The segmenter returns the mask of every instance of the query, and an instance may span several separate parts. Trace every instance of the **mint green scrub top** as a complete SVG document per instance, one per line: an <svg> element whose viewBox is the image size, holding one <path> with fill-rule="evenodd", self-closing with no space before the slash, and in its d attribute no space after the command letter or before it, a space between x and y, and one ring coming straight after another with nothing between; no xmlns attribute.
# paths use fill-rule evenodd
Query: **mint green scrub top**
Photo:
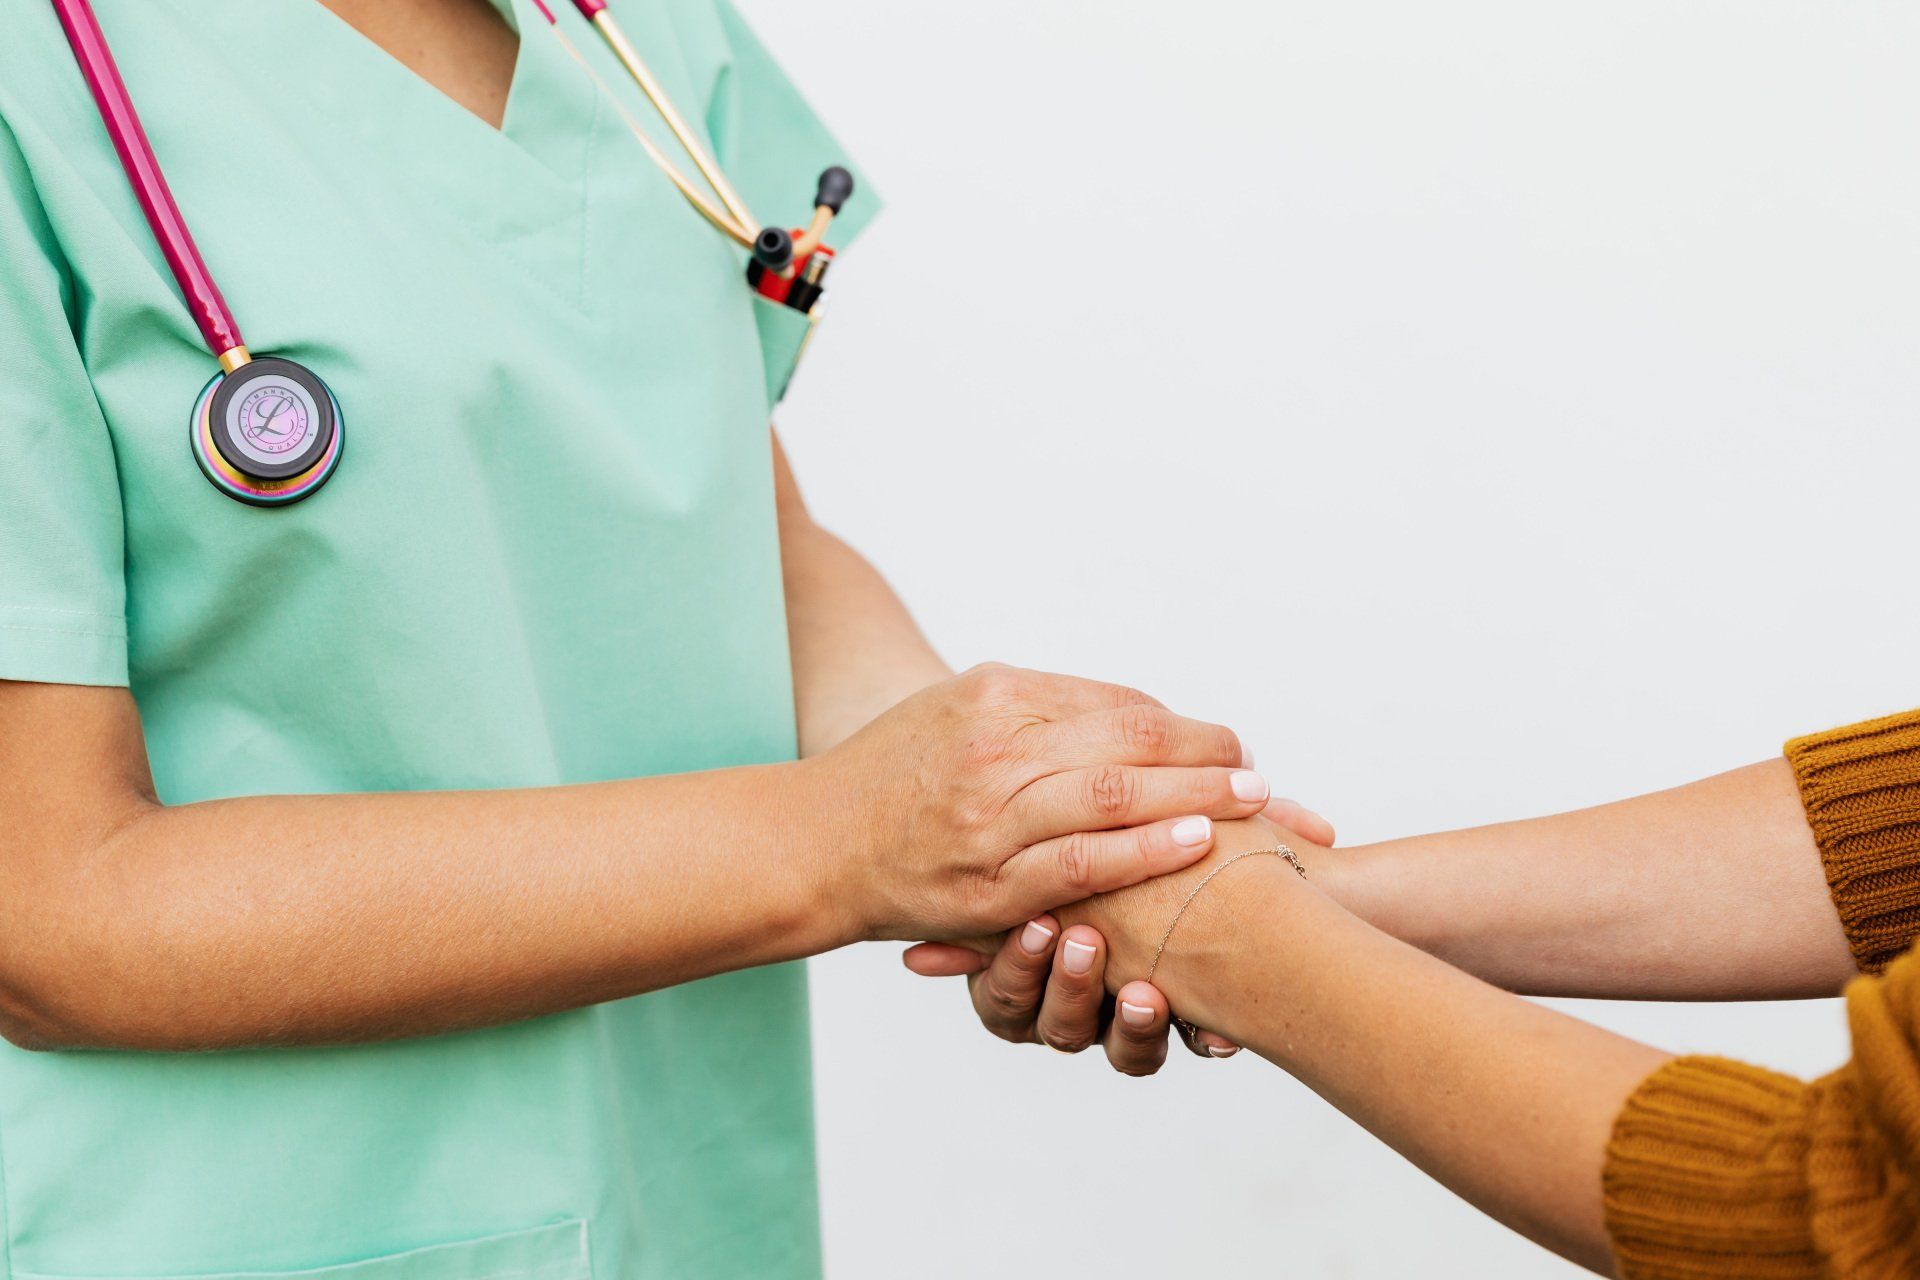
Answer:
<svg viewBox="0 0 1920 1280"><path fill-rule="evenodd" d="M99 16L184 211L255 352L284 354L322 373L340 399L349 433L340 472L311 500L275 511L243 506L212 489L189 456L187 416L214 366L143 223L49 4L0 1L0 679L131 687L161 799L568 784L790 759L796 744L770 461L768 352L795 337L743 284L743 258L685 205L525 0L498 0L523 37L502 132L469 115L312 0L95 0ZM178 1055L0 1050L0 1277L299 1275L322 1280L783 1280L820 1273L805 973L790 964L495 1029L377 1046ZM649 0L624 7L624 25L763 218L803 221L819 169L844 157L726 0ZM650 110L572 7L557 4L567 31L639 119ZM859 196L837 227L841 244L873 207Z"/></svg>

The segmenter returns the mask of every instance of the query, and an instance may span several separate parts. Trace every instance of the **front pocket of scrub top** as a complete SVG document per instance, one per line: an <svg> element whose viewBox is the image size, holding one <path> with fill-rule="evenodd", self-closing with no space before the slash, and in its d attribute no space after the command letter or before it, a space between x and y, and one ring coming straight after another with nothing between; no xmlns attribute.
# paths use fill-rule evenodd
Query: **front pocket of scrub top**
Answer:
<svg viewBox="0 0 1920 1280"><path fill-rule="evenodd" d="M85 1277L85 1280L592 1280L586 1222L572 1219L547 1226L449 1244L434 1245L360 1261L308 1269L212 1273L198 1275ZM15 1269L14 1280L83 1280L78 1276Z"/></svg>
<svg viewBox="0 0 1920 1280"><path fill-rule="evenodd" d="M768 403L770 407L778 404L785 394L812 330L813 320L808 314L769 299L755 292L753 296L755 314L763 355Z"/></svg>

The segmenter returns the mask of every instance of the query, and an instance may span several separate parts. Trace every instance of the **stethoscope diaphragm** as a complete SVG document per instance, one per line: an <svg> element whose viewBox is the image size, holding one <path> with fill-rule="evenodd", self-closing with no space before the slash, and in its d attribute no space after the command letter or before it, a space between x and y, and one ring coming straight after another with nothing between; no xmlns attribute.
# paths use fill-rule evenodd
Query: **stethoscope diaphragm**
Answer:
<svg viewBox="0 0 1920 1280"><path fill-rule="evenodd" d="M259 506L278 506L297 501L317 491L332 475L343 453L345 426L337 401L317 375L291 360L262 356L212 378L197 400L189 426L193 453L201 470L216 487L238 500Z"/></svg>
<svg viewBox="0 0 1920 1280"><path fill-rule="evenodd" d="M330 392L314 373L285 358L258 357L221 378L209 405L212 443L227 463L241 473L261 480L284 480L312 470L327 453L338 426Z"/></svg>

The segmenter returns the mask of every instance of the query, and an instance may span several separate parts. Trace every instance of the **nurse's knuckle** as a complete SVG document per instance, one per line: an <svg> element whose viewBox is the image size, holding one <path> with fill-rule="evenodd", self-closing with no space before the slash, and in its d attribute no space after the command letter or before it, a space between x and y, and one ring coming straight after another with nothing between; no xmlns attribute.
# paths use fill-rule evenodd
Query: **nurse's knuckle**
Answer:
<svg viewBox="0 0 1920 1280"><path fill-rule="evenodd" d="M1077 832L1061 838L1055 847L1054 856L1057 880L1062 891L1070 895L1070 901L1086 897L1096 891L1099 859L1095 836L1085 832Z"/></svg>
<svg viewBox="0 0 1920 1280"><path fill-rule="evenodd" d="M1238 766L1245 758L1243 745L1238 734L1229 728L1215 725L1208 728L1208 749L1211 762L1224 766Z"/></svg>
<svg viewBox="0 0 1920 1280"><path fill-rule="evenodd" d="M970 703L978 709L987 710L1002 708L1017 701L1024 695L1027 685L1026 674L1017 668L997 663L986 663L972 668L962 676L962 688Z"/></svg>
<svg viewBox="0 0 1920 1280"><path fill-rule="evenodd" d="M953 898L963 919L979 922L986 928L998 927L1008 913L1009 892L1005 877L1006 864L1003 854L996 848L972 853L972 863L964 867L953 888Z"/></svg>
<svg viewBox="0 0 1920 1280"><path fill-rule="evenodd" d="M957 835L984 848L989 844L998 844L1000 829L1006 820L1007 793L996 779L998 762L984 759L973 773L973 781L950 796L947 801L947 810Z"/></svg>
<svg viewBox="0 0 1920 1280"><path fill-rule="evenodd" d="M987 727L968 734L962 742L960 751L962 768L970 774L990 773L1008 761L1013 755L1014 741L1011 734L997 727Z"/></svg>
<svg viewBox="0 0 1920 1280"><path fill-rule="evenodd" d="M1134 769L1120 765L1104 765L1089 771L1087 786L1087 809L1095 819L1105 824L1116 824L1127 818L1134 809L1139 788L1138 775Z"/></svg>
<svg viewBox="0 0 1920 1280"><path fill-rule="evenodd" d="M1122 709L1117 719L1120 743L1138 758L1149 761L1159 760L1165 756L1174 741L1175 731L1171 715L1163 709L1148 705L1132 705Z"/></svg>

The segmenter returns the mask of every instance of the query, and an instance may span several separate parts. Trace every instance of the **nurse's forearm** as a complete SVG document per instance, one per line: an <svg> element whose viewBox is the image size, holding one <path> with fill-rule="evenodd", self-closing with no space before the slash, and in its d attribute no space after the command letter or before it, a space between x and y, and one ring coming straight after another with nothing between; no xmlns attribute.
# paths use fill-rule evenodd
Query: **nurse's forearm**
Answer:
<svg viewBox="0 0 1920 1280"><path fill-rule="evenodd" d="M1185 867L1206 854L1212 828L1181 815L1237 819L1259 809L1242 795L1241 745L1230 730L1175 716L1134 691L1049 674L986 666L915 695L818 760L629 781L517 790L241 798L166 806L154 797L137 707L127 690L0 682L0 1036L33 1047L184 1049L392 1038L504 1022L814 953L863 938L960 937L1008 927L1049 907Z"/></svg>
<svg viewBox="0 0 1920 1280"><path fill-rule="evenodd" d="M862 556L811 519L776 437L774 444L776 489L801 755L812 756L831 748L900 700L952 674L946 663L933 650L894 591Z"/></svg>
<svg viewBox="0 0 1920 1280"><path fill-rule="evenodd" d="M33 918L1 906L16 1025L47 1046L180 1049L383 1039L494 1024L652 990L713 974L818 953L858 936L830 890L836 864L801 834L820 825L794 765L544 790L248 798L169 807L145 804L115 816L112 833L13 872L5 892Z"/></svg>
<svg viewBox="0 0 1920 1280"><path fill-rule="evenodd" d="M1778 759L1674 789L1574 813L1406 839L1315 856L1315 880L1346 907L1390 933L1504 988L1536 994L1667 999L1787 998L1836 995L1857 970L1833 902L1790 766Z"/></svg>

